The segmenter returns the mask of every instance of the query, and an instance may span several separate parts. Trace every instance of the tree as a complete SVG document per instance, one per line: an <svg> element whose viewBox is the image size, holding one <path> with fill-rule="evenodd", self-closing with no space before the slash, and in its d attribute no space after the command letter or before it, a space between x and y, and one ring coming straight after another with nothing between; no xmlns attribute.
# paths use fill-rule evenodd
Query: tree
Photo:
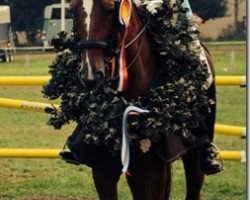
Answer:
<svg viewBox="0 0 250 200"><path fill-rule="evenodd" d="M37 33L38 30L42 30L43 24L43 15L45 6L54 3L54 0L4 0L0 0L0 5L8 5L10 6L11 14L12 30L15 31L25 31L29 40L32 40L29 42L33 42L34 38Z"/></svg>
<svg viewBox="0 0 250 200"><path fill-rule="evenodd" d="M232 2L234 9L234 28L235 36L236 36L242 32L242 28L243 22L240 22L239 17L239 10L240 4L241 4L245 1L241 0L234 0L233 4Z"/></svg>
<svg viewBox="0 0 250 200"><path fill-rule="evenodd" d="M8 5L8 0L0 0L0 5Z"/></svg>
<svg viewBox="0 0 250 200"><path fill-rule="evenodd" d="M199 16L205 21L212 19L219 18L225 16L227 9L227 0L189 0L191 6L194 13L195 13Z"/></svg>
<svg viewBox="0 0 250 200"><path fill-rule="evenodd" d="M53 2L52 0L37 0L33 1L27 0L9 0L9 5L10 3L12 17L13 27L15 30L22 31L33 32L37 30L42 28L41 26L43 17L44 7L49 4Z"/></svg>

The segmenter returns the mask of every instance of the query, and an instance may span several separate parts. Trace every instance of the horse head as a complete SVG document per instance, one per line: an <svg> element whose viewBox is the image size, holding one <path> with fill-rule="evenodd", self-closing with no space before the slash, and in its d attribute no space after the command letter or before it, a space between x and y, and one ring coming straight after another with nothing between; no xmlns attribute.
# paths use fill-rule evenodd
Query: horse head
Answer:
<svg viewBox="0 0 250 200"><path fill-rule="evenodd" d="M149 44L145 28L140 19L136 9L137 9L136 5L130 0L123 0L119 1L115 0L71 0L70 6L73 11L75 30L80 39L78 45L78 49L80 49L81 65L79 72L79 78L85 85L89 85L93 87L97 87L102 83L104 79L112 79L121 75L115 66L114 61L118 54L120 54L123 48L126 49L126 54L124 59L126 62L125 70L129 79L129 83L126 89L129 93L135 93L130 96L139 95L147 90L153 70L152 63L155 59L152 59L152 54L150 50L152 45ZM150 65L152 67L146 67Z"/></svg>

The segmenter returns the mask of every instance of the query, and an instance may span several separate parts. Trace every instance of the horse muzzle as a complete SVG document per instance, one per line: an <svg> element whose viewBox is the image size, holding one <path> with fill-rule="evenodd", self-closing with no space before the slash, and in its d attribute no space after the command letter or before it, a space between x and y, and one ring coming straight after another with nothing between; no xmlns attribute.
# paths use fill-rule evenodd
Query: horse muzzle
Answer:
<svg viewBox="0 0 250 200"><path fill-rule="evenodd" d="M78 75L79 80L81 84L85 87L92 89L98 89L104 82L104 77L105 77L103 72L99 71L93 74L91 78L89 76L88 78L87 72L83 72L82 70L79 70Z"/></svg>

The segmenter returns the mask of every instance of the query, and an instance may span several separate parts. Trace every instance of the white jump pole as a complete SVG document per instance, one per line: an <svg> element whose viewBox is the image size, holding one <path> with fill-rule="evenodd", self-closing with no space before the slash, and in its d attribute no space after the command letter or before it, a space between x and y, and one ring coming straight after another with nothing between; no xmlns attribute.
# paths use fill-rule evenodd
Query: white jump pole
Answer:
<svg viewBox="0 0 250 200"><path fill-rule="evenodd" d="M61 0L61 31L65 31L65 0Z"/></svg>

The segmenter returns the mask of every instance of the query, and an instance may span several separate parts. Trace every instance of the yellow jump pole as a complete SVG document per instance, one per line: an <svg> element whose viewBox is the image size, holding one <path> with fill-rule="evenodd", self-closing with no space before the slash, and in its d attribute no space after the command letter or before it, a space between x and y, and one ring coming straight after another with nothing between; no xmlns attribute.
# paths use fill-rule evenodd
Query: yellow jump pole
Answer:
<svg viewBox="0 0 250 200"><path fill-rule="evenodd" d="M52 105L52 104L43 103L37 102L27 101L19 100L4 98L0 98L0 107L2 107L14 109L26 110L40 112L44 112L45 108L48 107L52 107ZM53 105L53 106L57 108L60 106L56 105Z"/></svg>
<svg viewBox="0 0 250 200"><path fill-rule="evenodd" d="M234 86L236 85L241 86L247 85L246 84L246 76L216 76L215 82L216 80L216 85Z"/></svg>
<svg viewBox="0 0 250 200"><path fill-rule="evenodd" d="M59 152L62 150L58 149L0 149L0 158L59 158Z"/></svg>
<svg viewBox="0 0 250 200"><path fill-rule="evenodd" d="M35 85L33 86L40 85L38 86L43 85L47 83L51 77L49 76L0 76L0 85L12 86L16 85L21 86L30 86Z"/></svg>
<svg viewBox="0 0 250 200"><path fill-rule="evenodd" d="M48 76L0 76L0 85L11 86L22 86L43 85L47 83L50 79L52 77ZM216 85L235 86L247 85L246 84L246 76L216 76Z"/></svg>
<svg viewBox="0 0 250 200"><path fill-rule="evenodd" d="M59 149L13 149L1 148L0 151L0 158L59 158L59 152L63 150ZM233 160L237 161L246 162L246 155L245 151L221 151L220 153L222 157L223 160L229 160L233 161ZM218 154L217 159L220 159L220 157Z"/></svg>
<svg viewBox="0 0 250 200"><path fill-rule="evenodd" d="M52 104L43 103L37 102L28 101L11 99L5 98L0 98L0 107L2 107L14 109L26 110L40 112L44 112L44 109L47 107L52 107ZM215 127L215 133L220 134L230 135L241 136L246 136L246 128L244 127L232 126L228 125L216 124ZM53 105L54 107L59 108L59 105Z"/></svg>
<svg viewBox="0 0 250 200"><path fill-rule="evenodd" d="M231 160L237 161L246 162L246 152L244 151L221 151L220 153L223 160L229 160L233 161ZM220 159L220 155L217 155L217 159Z"/></svg>
<svg viewBox="0 0 250 200"><path fill-rule="evenodd" d="M227 135L238 136L243 137L241 136L246 136L246 127L234 126L228 125L216 124L215 127L215 133L218 134Z"/></svg>
<svg viewBox="0 0 250 200"><path fill-rule="evenodd" d="M24 110L40 112L44 112L44 109L47 107L52 107L52 104L43 103L37 102L28 101L11 99L5 98L0 98L0 107L4 107L7 108ZM245 127L233 126L228 125L216 124L215 127L215 133L218 134L230 135L241 136L246 136L246 129ZM53 105L54 107L59 108L59 105Z"/></svg>

